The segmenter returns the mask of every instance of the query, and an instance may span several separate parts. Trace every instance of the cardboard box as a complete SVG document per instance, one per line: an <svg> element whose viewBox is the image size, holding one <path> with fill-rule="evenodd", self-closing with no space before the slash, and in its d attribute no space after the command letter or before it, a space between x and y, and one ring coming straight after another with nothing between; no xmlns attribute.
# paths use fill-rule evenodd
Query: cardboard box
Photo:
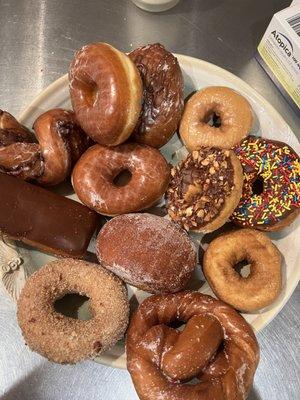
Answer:
<svg viewBox="0 0 300 400"><path fill-rule="evenodd" d="M294 0L291 6L275 14L272 19L258 47L257 59L281 92L296 112L300 115L300 0Z"/></svg>

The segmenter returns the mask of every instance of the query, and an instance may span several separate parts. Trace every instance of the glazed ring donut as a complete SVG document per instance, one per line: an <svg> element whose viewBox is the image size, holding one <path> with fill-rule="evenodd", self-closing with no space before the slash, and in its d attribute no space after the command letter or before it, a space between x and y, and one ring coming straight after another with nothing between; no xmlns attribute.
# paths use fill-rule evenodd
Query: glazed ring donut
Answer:
<svg viewBox="0 0 300 400"><path fill-rule="evenodd" d="M141 47L130 53L129 56L139 70L143 84L143 104L138 123L134 131L133 136L134 141L152 146L157 148L161 147L168 142L178 127L179 122L182 115L184 102L183 99L183 79L181 70L178 62L176 58L160 44L156 43Z"/></svg>
<svg viewBox="0 0 300 400"><path fill-rule="evenodd" d="M114 146L123 142L129 137L137 123L141 108L142 98L142 83L137 69L128 56L109 45L104 43L89 44L85 46L76 53L73 61L70 66L69 77L71 102L77 118L80 124L85 131L94 141L106 146Z"/></svg>
<svg viewBox="0 0 300 400"><path fill-rule="evenodd" d="M98 265L79 260L69 259L65 259L49 263L29 277L21 293L18 303L17 315L19 324L26 342L32 350L57 363L75 363L89 357L93 357L110 348L123 336L128 324L129 312L129 305L126 289L121 280ZM69 293L78 293L90 298L90 308L93 316L91 320L84 321L67 317L55 311L54 302Z"/></svg>
<svg viewBox="0 0 300 400"><path fill-rule="evenodd" d="M266 235L255 230L247 229L242 229L221 236L212 241L208 247L204 255L203 266L203 272L215 295L238 310L248 312L254 312L263 308L271 304L277 298L280 293L282 285L281 270L281 257L280 253L276 247ZM238 263L246 260L250 265L250 273L248 277L244 278L234 269Z"/></svg>
<svg viewBox="0 0 300 400"><path fill-rule="evenodd" d="M259 358L259 347L252 329L244 319L231 307L209 296L196 292L181 292L176 294L156 295L147 298L139 307L131 319L126 339L127 367L132 379L139 398L145 400L192 400L201 399L222 400L245 399L251 387ZM186 323L184 330L180 332L168 326L175 322ZM196 377L199 379L196 383L189 384L188 381Z"/></svg>
<svg viewBox="0 0 300 400"><path fill-rule="evenodd" d="M159 151L148 146L133 143L129 143L110 148L99 145L96 145L87 150L77 163L73 171L72 178L74 190L81 201L90 208L101 214L111 216L142 210L148 208L161 198L168 186L170 174L170 170L166 161ZM131 174L129 182L123 186L120 186L115 183L116 178L125 171Z"/></svg>
<svg viewBox="0 0 300 400"><path fill-rule="evenodd" d="M189 151L197 150L201 147L217 147L226 149L230 149L248 135L252 126L253 120L252 108L247 100L241 95L232 89L225 87L216 87L212 86L203 89L194 94L187 102L180 125L180 136ZM221 121L215 126L210 126L209 121L215 117Z"/></svg>
<svg viewBox="0 0 300 400"><path fill-rule="evenodd" d="M0 171L20 178L26 180L35 181L44 186L48 186L55 185L64 181L70 174L74 164L90 144L90 140L82 130L77 121L74 112L57 108L48 111L39 116L34 123L33 127L35 132L35 135L25 127L18 122L13 116L6 112L0 111Z"/></svg>
<svg viewBox="0 0 300 400"><path fill-rule="evenodd" d="M244 174L244 182L242 194L240 201L231 218L234 223L240 226L253 228L265 231L277 231L282 229L290 224L296 219L300 212L300 161L298 156L294 150L286 144L281 142L250 136L240 144L235 147L234 150L242 165Z"/></svg>

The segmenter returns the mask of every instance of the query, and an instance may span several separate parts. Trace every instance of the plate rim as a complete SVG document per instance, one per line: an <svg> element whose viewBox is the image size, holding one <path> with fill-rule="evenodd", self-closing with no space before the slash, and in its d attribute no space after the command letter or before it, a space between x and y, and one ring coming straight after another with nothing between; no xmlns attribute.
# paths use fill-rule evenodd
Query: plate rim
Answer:
<svg viewBox="0 0 300 400"><path fill-rule="evenodd" d="M282 124L286 126L290 133L299 144L299 140L285 120L272 104L259 93L248 83L238 76L224 68L204 60L187 55L174 53L174 56L178 58L179 64L184 63L188 63L193 65L198 64L199 68L203 68L218 76L221 76L229 80L246 92L250 92L267 111L269 113L277 118ZM58 78L39 93L19 115L19 120L22 124L24 120L28 119L34 110L38 107L40 103L63 87L68 86L68 72ZM300 267L296 257L296 266L299 265L296 269L295 274L292 281L289 285L289 293L277 307L270 317L265 317L262 322L259 322L257 328L252 326L256 334L262 330L276 318L288 301L294 292L300 280ZM92 359L97 362L115 368L126 369L126 351L118 359L114 360L113 357L105 353L97 359Z"/></svg>

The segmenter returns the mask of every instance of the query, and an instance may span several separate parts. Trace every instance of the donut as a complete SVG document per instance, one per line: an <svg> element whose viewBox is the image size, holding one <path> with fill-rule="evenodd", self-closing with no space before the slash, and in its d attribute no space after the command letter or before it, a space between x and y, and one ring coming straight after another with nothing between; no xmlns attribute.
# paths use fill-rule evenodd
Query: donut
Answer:
<svg viewBox="0 0 300 400"><path fill-rule="evenodd" d="M184 229L199 232L210 232L215 230L222 226L228 219L234 210L240 199L241 195L243 180L242 166L233 151L214 148L202 148L197 151L190 153L187 158L172 168L170 184L166 193L166 207L169 215L172 220L180 224Z"/></svg>
<svg viewBox="0 0 300 400"><path fill-rule="evenodd" d="M26 180L38 182L40 185L47 186L55 185L62 182L70 175L72 167L81 155L89 146L89 139L78 124L73 112L57 108L48 111L39 116L35 121L33 126L35 135L25 127L18 122L11 114L0 110L0 171L17 177Z"/></svg>
<svg viewBox="0 0 300 400"><path fill-rule="evenodd" d="M139 119L132 136L133 140L137 142L159 148L168 142L177 129L183 112L183 79L180 67L176 57L175 57L160 44L156 43L140 47L129 54L130 59L133 61L139 71L143 85L143 99L142 108Z"/></svg>
<svg viewBox="0 0 300 400"><path fill-rule="evenodd" d="M96 142L103 145L114 146L124 142L129 137L136 125L140 114L142 99L142 83L137 69L128 56L109 45L105 43L95 43L84 46L76 53L69 70L69 81L70 93L72 105L79 123L88 135Z"/></svg>
<svg viewBox="0 0 300 400"><path fill-rule="evenodd" d="M34 351L54 362L72 364L87 358L96 356L112 347L123 336L128 324L129 312L129 305L126 288L118 278L98 265L79 260L69 259L64 259L49 263L29 277L25 284L18 301L17 310L18 321L27 345ZM55 310L54 305L55 301L70 293L77 293L87 296L90 300L90 307L93 318L86 321L66 317Z"/></svg>
<svg viewBox="0 0 300 400"><path fill-rule="evenodd" d="M259 361L259 347L253 331L244 318L228 305L207 295L196 292L187 291L174 294L154 295L144 300L132 317L127 332L126 341L127 367L132 379L139 398L145 400L167 399L178 400L191 400L202 399L221 400L246 399L253 382L254 375ZM186 323L184 330L179 331L169 326L173 323ZM197 377L197 382L188 382Z"/></svg>
<svg viewBox="0 0 300 400"><path fill-rule="evenodd" d="M300 166L299 157L292 148L285 143L252 136L249 136L240 144L235 147L234 151L243 166L244 178L243 192L240 201L231 218L234 223L240 226L253 228L264 231L278 231L291 224L298 217L300 210Z"/></svg>
<svg viewBox="0 0 300 400"><path fill-rule="evenodd" d="M180 136L183 142L189 151L197 150L202 147L217 147L225 149L230 149L248 135L253 123L253 116L252 109L248 101L241 95L235 91L227 87L212 86L202 89L191 96L186 105L180 125Z"/></svg>
<svg viewBox="0 0 300 400"><path fill-rule="evenodd" d="M86 151L77 163L73 171L72 178L74 190L81 201L90 208L101 214L111 216L142 210L148 208L161 198L168 186L170 174L170 170L166 161L159 151L151 147L134 143L127 143L112 148L99 145L95 145ZM125 173L130 174L129 181L125 185L116 183L116 180Z"/></svg>
<svg viewBox="0 0 300 400"><path fill-rule="evenodd" d="M197 258L195 247L184 230L166 219L152 214L141 213L139 214L127 214L116 217L106 223L99 233L96 243L96 250L98 259L101 265L113 272L124 281L143 290L153 293L159 293L176 292L184 288L189 280L196 266Z"/></svg>
<svg viewBox="0 0 300 400"><path fill-rule="evenodd" d="M246 312L255 312L273 303L280 293L282 287L281 266L281 256L279 251L269 238L262 232L251 229L240 229L214 239L209 245L204 255L203 264L203 272L210 286L217 297L238 310ZM242 261L247 261L250 265L250 273L248 277L244 278L235 270L235 266Z"/></svg>

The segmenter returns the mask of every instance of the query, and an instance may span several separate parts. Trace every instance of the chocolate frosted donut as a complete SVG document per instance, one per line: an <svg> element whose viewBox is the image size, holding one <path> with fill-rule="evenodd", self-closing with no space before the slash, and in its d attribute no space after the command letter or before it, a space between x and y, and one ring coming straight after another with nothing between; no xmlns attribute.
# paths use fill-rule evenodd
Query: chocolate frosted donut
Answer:
<svg viewBox="0 0 300 400"><path fill-rule="evenodd" d="M241 195L243 180L242 168L238 159L232 151L213 148L203 148L198 151L193 151L187 158L172 169L171 173L172 177L166 195L168 213L172 220L179 223L187 230L191 230L199 232L210 232L216 230L224 224L232 213L240 199Z"/></svg>
<svg viewBox="0 0 300 400"><path fill-rule="evenodd" d="M156 43L141 47L130 53L129 56L139 70L143 84L143 101L142 110L136 127L133 134L133 139L138 142L158 148L166 144L176 130L178 126L183 110L183 80L180 67L176 58L160 44Z"/></svg>
<svg viewBox="0 0 300 400"><path fill-rule="evenodd" d="M96 246L98 259L102 265L113 272L126 282L141 289L154 293L176 292L184 288L191 276L196 264L196 251L194 246L185 231L178 226L164 218L145 213L146 214L129 214L116 217L105 224L98 236Z"/></svg>
<svg viewBox="0 0 300 400"><path fill-rule="evenodd" d="M123 336L128 324L129 312L129 304L125 286L118 278L98 265L72 259L65 259L49 263L32 275L27 281L21 293L18 303L17 315L19 324L26 342L30 348L52 361L59 363L75 363L86 358L96 356L113 346ZM70 293L77 293L89 297L92 319L85 321L64 316L54 309L54 302Z"/></svg>
<svg viewBox="0 0 300 400"><path fill-rule="evenodd" d="M98 145L93 146L85 152L74 168L72 178L74 189L79 198L85 205L101 214L111 216L142 210L148 208L156 202L164 193L168 185L170 174L169 166L164 158L159 151L151 147L134 143L129 143L110 148ZM116 179L126 171L130 176L129 182L122 186L116 183Z"/></svg>

